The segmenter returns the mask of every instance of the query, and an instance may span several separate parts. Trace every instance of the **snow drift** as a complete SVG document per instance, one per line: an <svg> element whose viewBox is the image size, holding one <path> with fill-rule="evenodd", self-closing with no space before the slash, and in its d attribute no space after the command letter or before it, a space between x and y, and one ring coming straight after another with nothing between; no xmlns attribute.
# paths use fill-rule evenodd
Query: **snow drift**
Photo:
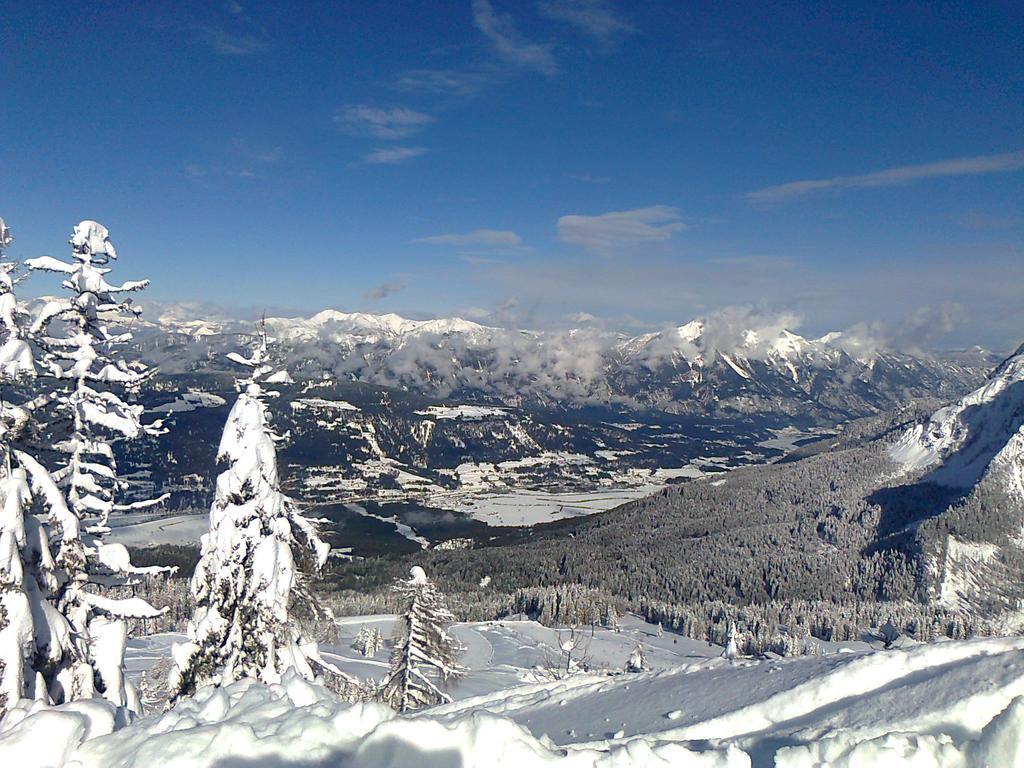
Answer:
<svg viewBox="0 0 1024 768"><path fill-rule="evenodd" d="M697 766L704 768L840 766L1015 766L1024 762L1024 638L939 643L889 652L848 653L760 662L704 659L658 672L610 675L587 674L495 692L403 717L378 704L345 704L323 688L290 673L276 686L245 680L220 688L205 688L166 712L142 718L117 731L117 710L99 701L44 709L26 703L0 724L0 756L7 765L78 768L137 768L297 766L512 768L625 768L629 766Z"/></svg>

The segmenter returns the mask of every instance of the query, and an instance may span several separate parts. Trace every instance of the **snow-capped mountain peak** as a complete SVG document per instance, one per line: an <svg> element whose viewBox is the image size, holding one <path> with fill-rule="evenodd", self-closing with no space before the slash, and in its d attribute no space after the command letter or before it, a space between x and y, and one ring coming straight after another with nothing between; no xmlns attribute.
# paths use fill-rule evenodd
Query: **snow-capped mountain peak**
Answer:
<svg viewBox="0 0 1024 768"><path fill-rule="evenodd" d="M689 342L695 342L700 339L704 332L704 323L700 320L693 320L678 327L677 332L680 339Z"/></svg>
<svg viewBox="0 0 1024 768"><path fill-rule="evenodd" d="M368 340L397 339L410 335L434 334L438 335L459 334L478 334L489 330L484 326L458 317L426 320L413 320L394 313L374 314L357 312L349 313L328 309L319 312L308 318L268 318L267 323L277 338L299 340L315 338L324 334L329 336L346 335Z"/></svg>

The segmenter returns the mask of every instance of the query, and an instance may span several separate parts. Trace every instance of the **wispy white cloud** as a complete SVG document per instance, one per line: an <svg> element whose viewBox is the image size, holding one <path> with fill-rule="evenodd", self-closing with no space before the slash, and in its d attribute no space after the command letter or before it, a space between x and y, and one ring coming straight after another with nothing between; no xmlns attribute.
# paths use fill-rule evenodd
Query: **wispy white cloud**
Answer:
<svg viewBox="0 0 1024 768"><path fill-rule="evenodd" d="M260 144L236 136L228 142L227 149L216 162L193 162L185 165L184 171L188 176L198 179L206 177L213 178L231 177L238 178L253 178L264 174L263 172L278 164L284 159L285 153L283 147Z"/></svg>
<svg viewBox="0 0 1024 768"><path fill-rule="evenodd" d="M520 256L529 253L532 249L524 244L520 236L514 232L506 230L479 229L466 233L455 233L430 236L414 239L412 243L451 247L457 249L461 257L467 262L473 264L491 264L503 257Z"/></svg>
<svg viewBox="0 0 1024 768"><path fill-rule="evenodd" d="M592 39L605 45L609 44L619 35L635 32L635 27L620 17L606 0L548 0L539 5L541 14L549 18L567 23L575 27L581 32Z"/></svg>
<svg viewBox="0 0 1024 768"><path fill-rule="evenodd" d="M487 37L496 53L510 63L535 70L544 74L553 74L558 70L551 44L532 43L525 39L518 30L509 14L496 12L490 0L473 0L472 6L474 22L478 29Z"/></svg>
<svg viewBox="0 0 1024 768"><path fill-rule="evenodd" d="M478 229L468 233L434 235L415 239L412 243L454 246L460 247L473 246L492 246L497 247L522 245L522 239L514 232L505 230L483 229Z"/></svg>
<svg viewBox="0 0 1024 768"><path fill-rule="evenodd" d="M368 154L364 155L362 159L365 163L372 164L398 164L406 162L427 153L427 149L423 147L412 147L396 146L392 147L378 148Z"/></svg>
<svg viewBox="0 0 1024 768"><path fill-rule="evenodd" d="M407 137L421 130L435 120L431 115L401 107L382 108L359 104L352 104L337 107L333 119L340 129L352 135L373 137L380 139L395 139Z"/></svg>
<svg viewBox="0 0 1024 768"><path fill-rule="evenodd" d="M646 242L665 241L686 228L677 209L669 206L659 205L626 211L614 211L595 216L577 215L562 216L557 223L558 236L564 242L582 247L597 252L610 252L621 246Z"/></svg>
<svg viewBox="0 0 1024 768"><path fill-rule="evenodd" d="M778 203L816 193L835 190L895 186L923 179L975 175L1016 171L1024 169L1024 151L998 154L956 158L924 164L900 166L860 175L838 176L832 178L794 181L749 193L746 198L753 203Z"/></svg>
<svg viewBox="0 0 1024 768"><path fill-rule="evenodd" d="M394 88L403 92L453 95L458 96L469 96L483 89L491 81L488 76L480 72L451 69L411 69L401 74L394 82Z"/></svg>
<svg viewBox="0 0 1024 768"><path fill-rule="evenodd" d="M221 5L221 10L214 14L219 17L213 21L191 24L198 37L218 53L227 56L246 56L261 52L270 46L270 38L267 30L245 11L242 5L234 0L230 0Z"/></svg>
<svg viewBox="0 0 1024 768"><path fill-rule="evenodd" d="M835 342L852 354L871 354L880 349L892 349L917 351L934 349L939 341L961 326L967 321L969 314L966 308L958 302L946 302L941 304L919 307L907 312L894 321L875 320L856 323L836 337Z"/></svg>

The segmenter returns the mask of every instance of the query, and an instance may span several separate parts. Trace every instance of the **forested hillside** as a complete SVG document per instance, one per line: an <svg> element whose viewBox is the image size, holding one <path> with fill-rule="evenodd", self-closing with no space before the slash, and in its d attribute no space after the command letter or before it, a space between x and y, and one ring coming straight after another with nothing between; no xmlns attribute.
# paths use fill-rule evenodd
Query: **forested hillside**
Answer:
<svg viewBox="0 0 1024 768"><path fill-rule="evenodd" d="M1024 500L1012 481L1020 476L1020 452L1014 452L1024 413L1016 401L1021 364L1000 367L982 390L991 394L986 399L974 393L930 417L913 408L857 422L831 440L801 449L790 462L747 468L678 485L588 519L537 527L527 543L423 554L452 587L481 594L480 579L487 578L487 590L508 593L522 590L514 607L536 610L547 600L537 587L554 591L554 604L548 607L564 617L599 612L601 601L615 600L650 617L685 623L700 615L718 625L714 613L742 608L766 620L792 617L824 635L867 620L877 626L891 613L924 635L995 631L1010 619L1020 603L1024 574L1020 545ZM900 448L950 413L967 413L941 458L911 466L900 460ZM941 471L978 447L978 432L993 446L973 484L943 483Z"/></svg>

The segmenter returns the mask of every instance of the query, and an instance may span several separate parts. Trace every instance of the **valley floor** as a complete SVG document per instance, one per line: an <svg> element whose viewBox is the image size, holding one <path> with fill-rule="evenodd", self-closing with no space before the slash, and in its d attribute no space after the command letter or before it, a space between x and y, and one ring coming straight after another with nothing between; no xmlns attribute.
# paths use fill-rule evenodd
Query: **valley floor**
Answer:
<svg viewBox="0 0 1024 768"><path fill-rule="evenodd" d="M625 616L618 632L586 628L577 647L594 671L558 679L554 677L569 630L548 629L528 620L459 624L453 630L465 647L466 677L451 690L455 702L402 718L375 704L347 706L322 689L294 679L269 687L243 682L217 692L209 688L166 713L150 715L111 735L102 717L82 706L38 714L0 733L0 751L4 764L120 768L191 766L226 768L343 766L441 768L557 766L615 768L627 766L742 766L792 768L804 766L1024 766L1024 637L913 645L887 652L864 643L824 647L821 656L754 661L722 659L720 648L667 633L658 638L655 627ZM338 642L323 654L355 676L380 678L386 670L387 650L367 659L350 649L351 639L364 624L389 634L393 616L343 618ZM130 673L137 678L165 655L180 635L160 635L132 641L129 656ZM635 643L642 642L651 673L619 673Z"/></svg>

